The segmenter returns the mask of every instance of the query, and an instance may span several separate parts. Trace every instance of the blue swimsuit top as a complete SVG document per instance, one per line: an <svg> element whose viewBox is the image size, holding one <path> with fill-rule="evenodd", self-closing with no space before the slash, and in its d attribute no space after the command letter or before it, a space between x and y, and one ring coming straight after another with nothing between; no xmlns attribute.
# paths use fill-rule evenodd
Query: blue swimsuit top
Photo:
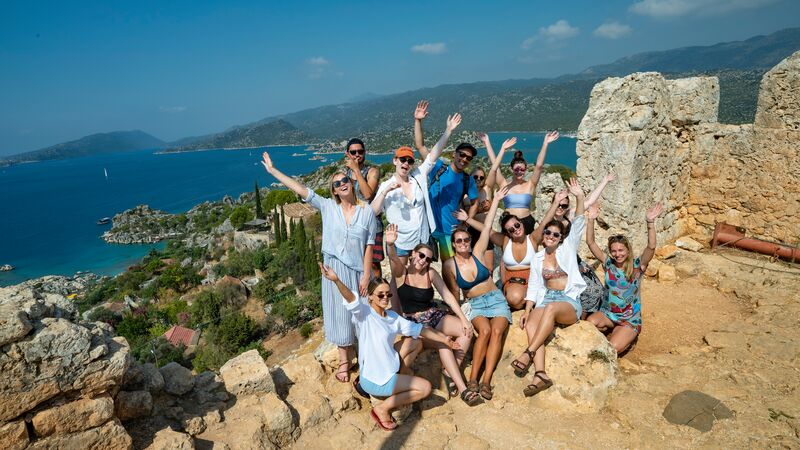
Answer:
<svg viewBox="0 0 800 450"><path fill-rule="evenodd" d="M520 208L529 209L532 199L532 195L528 193L518 194L520 193L508 193L504 199L504 206L506 209L513 208Z"/></svg>
<svg viewBox="0 0 800 450"><path fill-rule="evenodd" d="M458 264L454 261L456 269L456 278L457 284L460 288L464 290L468 290L479 284L489 278L491 274L489 270L473 255L472 257L476 265L477 271L475 279L471 282L466 281L461 277L460 272L458 268Z"/></svg>

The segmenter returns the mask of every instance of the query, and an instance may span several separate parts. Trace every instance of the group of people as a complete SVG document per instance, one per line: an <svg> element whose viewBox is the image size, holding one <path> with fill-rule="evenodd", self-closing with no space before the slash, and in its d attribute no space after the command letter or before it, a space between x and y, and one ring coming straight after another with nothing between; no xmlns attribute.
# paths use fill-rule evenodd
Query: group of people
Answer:
<svg viewBox="0 0 800 450"><path fill-rule="evenodd" d="M325 339L338 346L340 364L334 375L340 382L350 382L352 348L358 342L359 375L354 384L359 391L386 400L371 410L371 417L385 431L396 428L390 411L430 395L431 383L408 369L424 347L438 350L447 391L471 406L493 399L492 378L501 356L504 336L512 321L511 310L525 310L518 325L527 332L528 346L512 363L515 375L523 377L534 367L533 381L522 389L526 396L534 395L554 385L545 370L545 343L556 325L567 326L585 319L605 333L619 354L625 351L641 333L640 281L657 245L653 223L663 210L658 203L646 212L648 243L641 256L635 258L628 240L620 234L608 239L607 254L594 240L594 222L599 213L599 200L606 185L615 179L609 173L587 197L575 178L553 196L550 208L538 223L530 211L549 145L560 137L556 131L546 134L530 178L522 152L516 151L510 165L512 176L507 180L499 170L505 153L514 147L516 138L507 139L496 154L486 134L480 134L492 167L468 169L479 150L467 142L456 146L449 163L440 158L461 117L458 113L448 116L444 133L432 148L425 147L423 125L430 104L421 100L414 111L414 143L420 158L411 147L399 147L393 155L394 173L381 183L379 169L367 164L364 142L353 138L346 144L345 167L330 178L330 198L325 198L277 169L266 151L262 161L266 171L322 213L322 299ZM605 269L605 284L598 279L592 268L577 255L584 231L589 249ZM469 377L463 376L461 366L471 348L472 362ZM379 262L388 257L391 274L383 279ZM492 229L502 201L504 211L499 219L500 231ZM441 258L442 274L430 265ZM496 283L492 273L499 264L500 276ZM494 248L498 247L502 256L496 265ZM434 301L434 291L438 292L445 306Z"/></svg>

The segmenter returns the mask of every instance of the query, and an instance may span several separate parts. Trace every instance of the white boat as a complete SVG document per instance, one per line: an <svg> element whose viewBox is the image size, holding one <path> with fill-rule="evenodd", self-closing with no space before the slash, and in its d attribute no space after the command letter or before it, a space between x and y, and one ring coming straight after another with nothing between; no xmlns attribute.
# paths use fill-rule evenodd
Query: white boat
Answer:
<svg viewBox="0 0 800 450"><path fill-rule="evenodd" d="M108 180L109 176L108 175L107 169L105 167L104 170L105 179Z"/></svg>

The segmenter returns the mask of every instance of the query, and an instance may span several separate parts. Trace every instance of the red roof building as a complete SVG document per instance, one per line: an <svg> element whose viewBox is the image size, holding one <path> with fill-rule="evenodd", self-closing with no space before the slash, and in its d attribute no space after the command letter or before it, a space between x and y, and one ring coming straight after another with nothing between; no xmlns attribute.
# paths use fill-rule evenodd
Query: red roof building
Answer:
<svg viewBox="0 0 800 450"><path fill-rule="evenodd" d="M180 345L187 347L197 344L200 334L198 331L175 325L166 332L164 334L165 339L171 343L172 345L177 347Z"/></svg>

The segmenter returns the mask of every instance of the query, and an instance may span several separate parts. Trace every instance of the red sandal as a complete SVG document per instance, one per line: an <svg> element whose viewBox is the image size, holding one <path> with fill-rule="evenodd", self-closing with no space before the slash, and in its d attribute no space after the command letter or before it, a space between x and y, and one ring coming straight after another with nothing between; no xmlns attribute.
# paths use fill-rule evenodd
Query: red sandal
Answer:
<svg viewBox="0 0 800 450"><path fill-rule="evenodd" d="M385 431L392 431L398 427L397 423L392 420L387 422L383 422L378 416L375 412L373 408L370 412L371 417L379 427Z"/></svg>

